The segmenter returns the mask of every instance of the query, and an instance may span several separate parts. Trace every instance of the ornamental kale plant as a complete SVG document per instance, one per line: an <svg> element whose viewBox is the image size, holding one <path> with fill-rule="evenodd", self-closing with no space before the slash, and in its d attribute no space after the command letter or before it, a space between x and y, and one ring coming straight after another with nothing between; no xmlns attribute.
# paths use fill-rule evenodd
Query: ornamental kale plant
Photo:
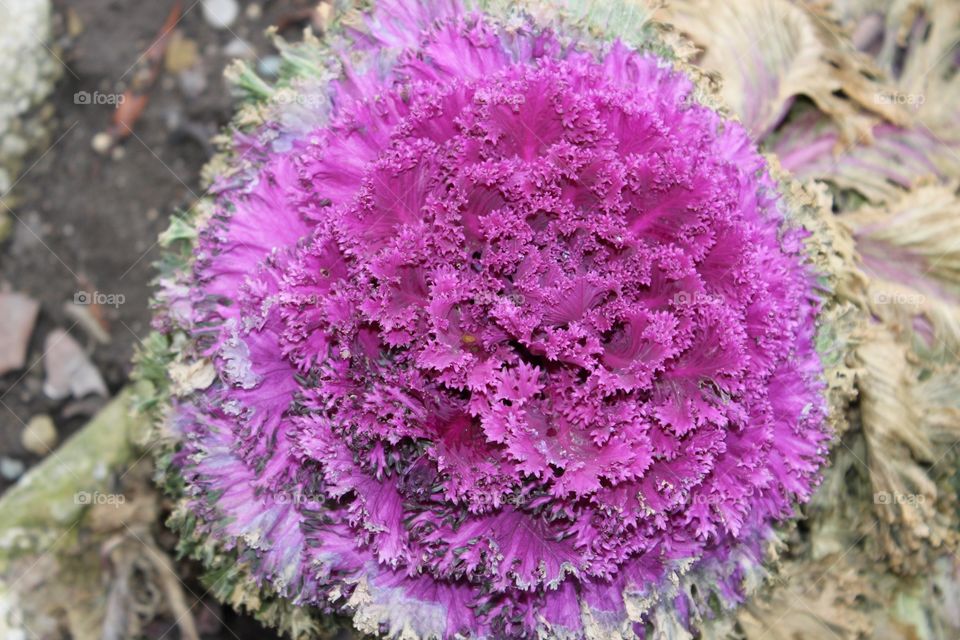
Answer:
<svg viewBox="0 0 960 640"><path fill-rule="evenodd" d="M172 366L166 426L172 447L163 462L170 486L183 500L177 522L210 565L259 586L274 607L350 616L361 631L403 638L634 638L669 625L697 629L739 602L761 574L777 525L812 495L829 438L825 375L815 344L822 294L797 206L741 124L719 111L696 71L677 60L646 23L621 12L601 30L585 15L530 6L527 10L385 0L361 17L351 14L325 40L286 50L288 83L269 100L247 107L214 174L210 205L194 220L177 222L165 238L174 247L158 297L157 328L180 364ZM244 72L239 82L253 92L267 92L263 82Z"/></svg>

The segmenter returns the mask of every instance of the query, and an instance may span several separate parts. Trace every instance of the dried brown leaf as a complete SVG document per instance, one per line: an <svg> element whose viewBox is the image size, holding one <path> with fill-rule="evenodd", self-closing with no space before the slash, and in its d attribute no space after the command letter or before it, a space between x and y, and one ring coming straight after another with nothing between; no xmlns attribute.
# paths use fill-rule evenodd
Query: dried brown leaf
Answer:
<svg viewBox="0 0 960 640"><path fill-rule="evenodd" d="M865 207L855 212L843 215L842 219L853 233L865 267L872 277L890 280L952 302L960 302L960 200L957 196L957 185L922 185L911 191L903 193L897 200L882 207Z"/></svg>
<svg viewBox="0 0 960 640"><path fill-rule="evenodd" d="M869 616L860 609L858 600L876 599L870 583L847 560L846 554L837 554L818 561L792 562L786 563L781 570L782 583L771 590L767 597L754 599L740 611L738 618L739 625L746 640L820 640L824 638L855 639L868 634L872 628Z"/></svg>
<svg viewBox="0 0 960 640"><path fill-rule="evenodd" d="M937 446L923 418L925 407L916 369L908 359L908 347L898 342L889 330L878 327L857 347L857 356L862 366L862 374L859 382L862 429L866 445L865 461L873 494L874 510L878 521L875 553L886 560L894 571L910 574L922 571L929 560L947 549L955 549L957 541L955 511L950 493L939 486L932 467L943 463L946 452Z"/></svg>
<svg viewBox="0 0 960 640"><path fill-rule="evenodd" d="M780 123L798 95L808 97L839 126L845 141L870 140L873 125L881 119L902 125L909 123L909 113L898 104L875 99L890 88L877 79L881 74L866 57L855 51L843 37L838 27L815 7L783 0L744 0L718 2L714 0L671 0L656 18L673 24L705 51L698 63L708 70L719 73L723 79L722 95L755 136L762 138Z"/></svg>

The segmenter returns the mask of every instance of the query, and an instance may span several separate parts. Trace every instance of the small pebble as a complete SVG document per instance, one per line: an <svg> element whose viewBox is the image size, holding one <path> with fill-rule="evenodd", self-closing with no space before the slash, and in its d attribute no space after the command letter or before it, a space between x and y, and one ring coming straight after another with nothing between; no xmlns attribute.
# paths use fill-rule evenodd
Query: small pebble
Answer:
<svg viewBox="0 0 960 640"><path fill-rule="evenodd" d="M167 72L175 74L192 67L197 63L199 56L199 46L196 41L184 36L178 31L175 31L170 41L166 50L164 57L164 65Z"/></svg>
<svg viewBox="0 0 960 640"><path fill-rule="evenodd" d="M238 16L239 12L239 7L236 0L203 0L203 15L208 24L217 29L227 29L234 23Z"/></svg>
<svg viewBox="0 0 960 640"><path fill-rule="evenodd" d="M258 66L258 70L261 75L271 77L275 77L279 72L282 62L282 58L275 55L268 55L259 60Z"/></svg>
<svg viewBox="0 0 960 640"><path fill-rule="evenodd" d="M22 461L4 456L5 457L0 457L0 476L9 481L13 481L20 477L25 472L25 466Z"/></svg>
<svg viewBox="0 0 960 640"><path fill-rule="evenodd" d="M230 58L249 59L255 58L255 51L252 45L246 41L240 38L235 38L223 48L224 55Z"/></svg>
<svg viewBox="0 0 960 640"><path fill-rule="evenodd" d="M109 151L113 144L113 138L107 132L102 132L95 135L92 140L91 145L95 152L102 155L106 154Z"/></svg>
<svg viewBox="0 0 960 640"><path fill-rule="evenodd" d="M26 450L38 456L44 456L51 452L56 445L58 440L58 434L54 422L50 416L41 414L31 418L21 435L21 443Z"/></svg>
<svg viewBox="0 0 960 640"><path fill-rule="evenodd" d="M207 80L204 70L199 65L180 73L177 77L179 83L180 89L187 98L195 98L201 95L207 89Z"/></svg>

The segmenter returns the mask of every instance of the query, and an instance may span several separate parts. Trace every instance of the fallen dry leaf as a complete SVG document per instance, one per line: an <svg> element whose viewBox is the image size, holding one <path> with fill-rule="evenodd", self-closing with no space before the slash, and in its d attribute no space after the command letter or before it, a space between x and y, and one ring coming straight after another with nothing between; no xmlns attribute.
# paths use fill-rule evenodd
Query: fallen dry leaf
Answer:
<svg viewBox="0 0 960 640"><path fill-rule="evenodd" d="M78 398L94 393L103 396L108 396L108 390L98 370L90 360L81 346L66 332L61 329L55 329L46 337L44 361L46 374L44 393L52 399L61 399L71 396Z"/></svg>
<svg viewBox="0 0 960 640"><path fill-rule="evenodd" d="M152 65L158 63L163 59L165 51L173 34L175 28L180 21L182 14L182 4L181 0L177 0L172 7L165 20L164 23L150 47L144 54L145 59Z"/></svg>
<svg viewBox="0 0 960 640"><path fill-rule="evenodd" d="M0 292L0 375L22 368L25 363L28 344L39 310L39 304L34 300L23 294L6 292Z"/></svg>
<svg viewBox="0 0 960 640"><path fill-rule="evenodd" d="M133 133L133 129L144 111L149 101L149 93L159 75L163 61L174 35L174 30L182 15L182 3L178 0L174 4L158 34L135 67L139 67L138 72L133 73L134 81L131 87L124 92L122 101L118 104L108 131L112 143L122 140Z"/></svg>
<svg viewBox="0 0 960 640"><path fill-rule="evenodd" d="M110 130L110 134L114 140L121 140L129 136L133 131L133 129L146 107L149 101L149 96L146 94L135 94L131 90L127 90L124 94L123 99L114 113L113 120Z"/></svg>

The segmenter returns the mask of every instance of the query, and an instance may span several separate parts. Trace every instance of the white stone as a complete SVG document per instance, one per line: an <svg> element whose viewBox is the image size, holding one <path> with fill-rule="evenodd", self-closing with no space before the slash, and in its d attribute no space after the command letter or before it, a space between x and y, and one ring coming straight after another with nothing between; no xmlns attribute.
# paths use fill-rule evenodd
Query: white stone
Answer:
<svg viewBox="0 0 960 640"><path fill-rule="evenodd" d="M55 424L50 416L41 414L33 417L28 423L21 434L21 443L26 450L38 456L45 456L51 452L58 442L58 434Z"/></svg>
<svg viewBox="0 0 960 640"><path fill-rule="evenodd" d="M24 473L25 467L23 462L16 459L4 456L0 458L0 476L9 481L13 481L20 477Z"/></svg>
<svg viewBox="0 0 960 640"><path fill-rule="evenodd" d="M213 27L219 29L228 29L236 20L239 14L239 7L236 0L203 0L202 10L205 20Z"/></svg>

